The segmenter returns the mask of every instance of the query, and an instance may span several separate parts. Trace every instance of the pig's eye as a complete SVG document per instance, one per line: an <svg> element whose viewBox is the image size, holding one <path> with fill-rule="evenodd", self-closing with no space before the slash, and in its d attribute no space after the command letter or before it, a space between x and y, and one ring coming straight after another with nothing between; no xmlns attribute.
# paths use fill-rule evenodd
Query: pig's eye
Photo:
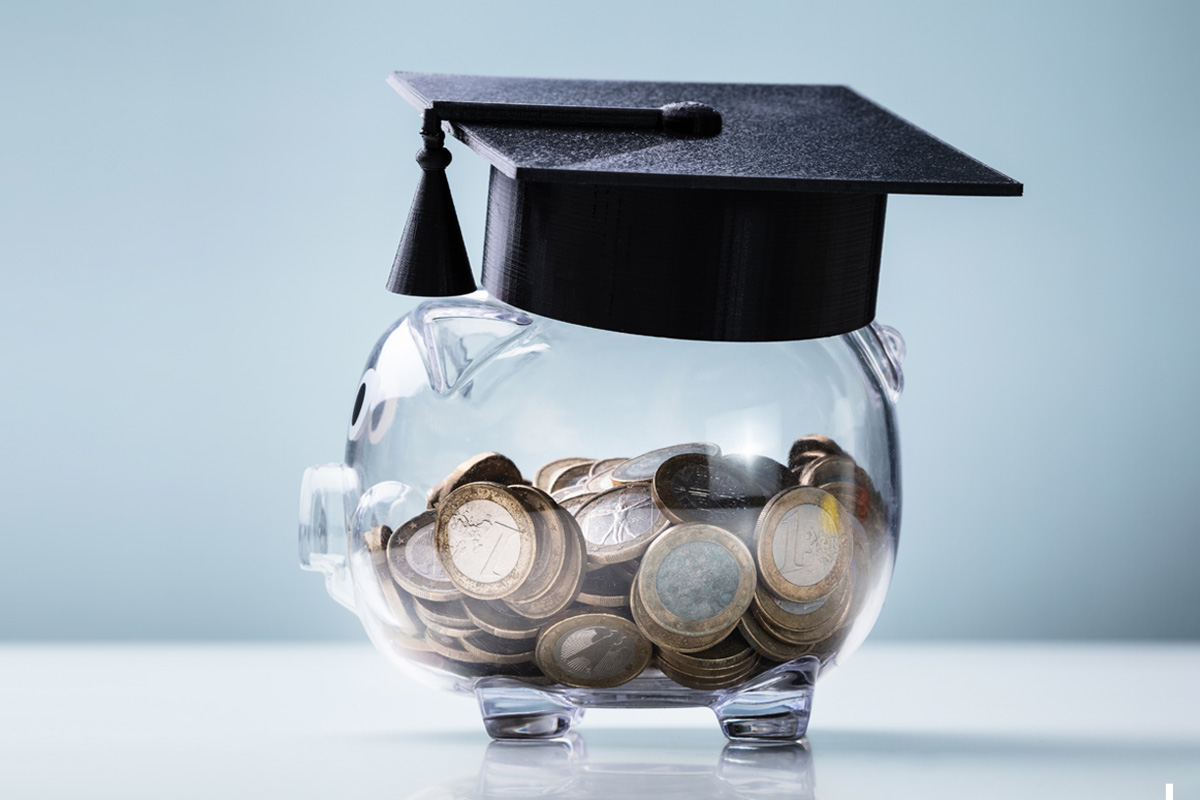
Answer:
<svg viewBox="0 0 1200 800"><path fill-rule="evenodd" d="M376 371L372 368L366 371L361 380L355 396L348 433L348 438L353 441L359 439L369 427L368 425L372 400L376 393L378 379Z"/></svg>

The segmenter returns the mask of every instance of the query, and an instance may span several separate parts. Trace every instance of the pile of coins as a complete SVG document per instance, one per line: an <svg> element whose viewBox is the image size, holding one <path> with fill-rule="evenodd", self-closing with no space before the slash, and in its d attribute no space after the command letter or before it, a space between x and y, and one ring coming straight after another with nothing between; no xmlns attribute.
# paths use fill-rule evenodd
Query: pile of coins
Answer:
<svg viewBox="0 0 1200 800"><path fill-rule="evenodd" d="M722 455L716 444L680 444L626 459L560 458L541 467L530 482L508 457L486 452L461 465L430 493L428 510L393 530L383 526L366 533L366 543L395 623L395 643L414 657L461 675L505 675L534 683L593 688L618 687L653 666L679 685L698 690L727 689L783 662L811 655L823 660L838 649L872 587L871 559L884 545L887 528L883 502L866 472L830 438L813 434L794 442L786 466L762 455Z"/></svg>

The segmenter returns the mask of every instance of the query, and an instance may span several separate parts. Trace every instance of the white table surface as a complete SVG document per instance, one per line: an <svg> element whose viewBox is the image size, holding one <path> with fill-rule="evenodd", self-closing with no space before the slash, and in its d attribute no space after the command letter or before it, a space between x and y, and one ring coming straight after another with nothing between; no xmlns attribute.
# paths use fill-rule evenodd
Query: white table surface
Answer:
<svg viewBox="0 0 1200 800"><path fill-rule="evenodd" d="M192 798L259 796L295 798L623 797L974 798L1163 798L1170 782L1177 800L1200 797L1200 645L867 644L848 664L818 684L807 744L763 749L728 748L709 710L658 711L592 710L570 739L534 745L488 744L473 700L426 689L399 674L367 645L0 645L0 798L51 797Z"/></svg>

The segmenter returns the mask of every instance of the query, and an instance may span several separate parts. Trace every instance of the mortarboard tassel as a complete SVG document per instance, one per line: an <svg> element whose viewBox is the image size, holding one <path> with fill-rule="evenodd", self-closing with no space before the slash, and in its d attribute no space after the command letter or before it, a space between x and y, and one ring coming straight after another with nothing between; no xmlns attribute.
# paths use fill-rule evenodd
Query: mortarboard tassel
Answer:
<svg viewBox="0 0 1200 800"><path fill-rule="evenodd" d="M703 102L675 102L656 108L638 108L466 102L445 102L424 111L421 133L426 145L415 156L423 172L386 287L394 293L419 296L454 296L474 292L476 287L444 171L452 156L445 148L442 121L515 124L537 127L568 126L633 130L653 128L673 137L702 138L717 136L723 127L721 114Z"/></svg>
<svg viewBox="0 0 1200 800"><path fill-rule="evenodd" d="M445 147L440 116L428 109L423 116L422 135L425 144L415 157L423 172L387 284L389 291L400 294L432 297L455 296L474 292L477 287L471 269L445 171L453 156Z"/></svg>

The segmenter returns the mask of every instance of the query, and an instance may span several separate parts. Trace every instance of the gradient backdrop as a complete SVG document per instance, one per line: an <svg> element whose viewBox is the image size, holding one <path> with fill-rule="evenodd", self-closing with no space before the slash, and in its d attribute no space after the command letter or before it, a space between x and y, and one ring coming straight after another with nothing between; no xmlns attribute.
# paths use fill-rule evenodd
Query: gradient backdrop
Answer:
<svg viewBox="0 0 1200 800"><path fill-rule="evenodd" d="M320 577L296 569L295 529L300 472L309 464L341 460L345 424L363 361L379 333L412 303L382 290L415 183L418 116L383 83L388 70L624 79L844 83L1027 184L1024 199L895 197L890 201L878 317L908 337L907 391L901 402L906 500L899 564L877 638L1200 638L1197 339L1200 97L1200 4L1083 2L623 2L77 2L30 0L0 5L0 503L5 567L0 585L0 637L15 639L365 638L355 619L325 596ZM481 253L487 172L482 160L459 157L449 176L474 262Z"/></svg>

